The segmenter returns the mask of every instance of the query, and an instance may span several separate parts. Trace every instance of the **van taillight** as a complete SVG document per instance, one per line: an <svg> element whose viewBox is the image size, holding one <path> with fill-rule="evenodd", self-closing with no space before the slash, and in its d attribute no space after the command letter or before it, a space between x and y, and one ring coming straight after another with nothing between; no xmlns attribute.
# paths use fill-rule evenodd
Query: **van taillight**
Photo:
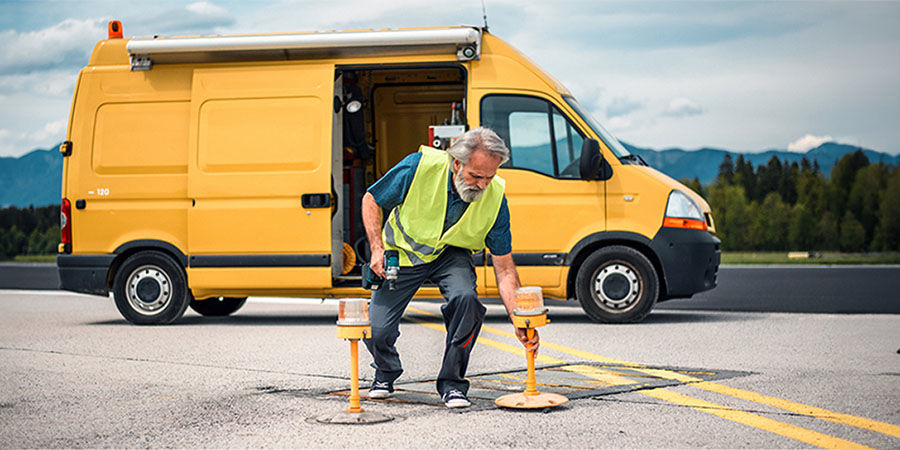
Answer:
<svg viewBox="0 0 900 450"><path fill-rule="evenodd" d="M69 199L62 199L61 205L60 218L61 238L62 244L72 244L71 221L71 205Z"/></svg>

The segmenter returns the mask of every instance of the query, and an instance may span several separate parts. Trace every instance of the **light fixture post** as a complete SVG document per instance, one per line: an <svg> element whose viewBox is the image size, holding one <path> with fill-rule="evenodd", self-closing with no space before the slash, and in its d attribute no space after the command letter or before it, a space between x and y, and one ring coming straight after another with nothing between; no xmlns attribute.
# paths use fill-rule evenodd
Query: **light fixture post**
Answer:
<svg viewBox="0 0 900 450"><path fill-rule="evenodd" d="M568 401L567 397L553 393L540 393L537 389L537 385L535 373L535 355L533 349L526 352L527 368L526 387L525 392L505 395L495 400L495 404L502 407L517 409L532 409L553 407L561 405ZM547 310L544 306L541 287L522 287L516 290L516 304L513 314L513 323L516 328L526 328L526 335L530 341L535 335L535 328L548 324Z"/></svg>
<svg viewBox="0 0 900 450"><path fill-rule="evenodd" d="M364 299L348 299L340 301L337 325L337 338L350 341L350 351L351 387L349 399L349 407L340 413L323 415L316 419L319 423L342 424L362 424L383 422L393 420L392 417L377 413L367 412L361 407L361 399L359 391L359 359L358 344L360 340L371 336L371 328L368 316L368 302Z"/></svg>

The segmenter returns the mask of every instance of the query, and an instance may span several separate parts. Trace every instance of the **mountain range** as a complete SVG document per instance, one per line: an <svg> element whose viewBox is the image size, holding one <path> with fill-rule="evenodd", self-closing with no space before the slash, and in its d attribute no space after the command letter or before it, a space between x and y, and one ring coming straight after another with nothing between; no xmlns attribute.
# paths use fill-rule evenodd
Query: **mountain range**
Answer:
<svg viewBox="0 0 900 450"><path fill-rule="evenodd" d="M678 180L686 178L691 179L696 178L704 185L711 183L718 174L719 166L726 154L731 154L734 163L740 154L755 167L766 164L775 155L783 163L800 162L804 157L812 164L815 160L824 175L829 177L832 167L845 155L861 149L871 163L881 162L891 165L897 165L900 160L900 155L893 155L859 147L831 142L825 143L804 153L792 152L784 150L770 150L758 153L742 153L719 149L709 148L688 151L676 148L663 150L655 150L637 147L623 142L624 146L630 151L640 156L651 166Z"/></svg>
<svg viewBox="0 0 900 450"><path fill-rule="evenodd" d="M811 162L817 161L822 172L828 177L833 166L843 155L862 149L869 161L895 165L900 161L900 155L893 155L855 146L829 142L803 153L791 152L783 150L771 150L759 153L741 153L721 149L707 148L691 151L676 148L660 150L639 147L623 143L628 150L640 156L651 166L675 179L696 178L703 184L709 184L718 174L719 166L726 154L731 154L734 161L742 154L754 167L765 164L775 155L783 162L798 162L805 157ZM49 150L38 149L18 158L0 156L0 207L14 206L19 207L52 205L60 203L62 157L55 146Z"/></svg>

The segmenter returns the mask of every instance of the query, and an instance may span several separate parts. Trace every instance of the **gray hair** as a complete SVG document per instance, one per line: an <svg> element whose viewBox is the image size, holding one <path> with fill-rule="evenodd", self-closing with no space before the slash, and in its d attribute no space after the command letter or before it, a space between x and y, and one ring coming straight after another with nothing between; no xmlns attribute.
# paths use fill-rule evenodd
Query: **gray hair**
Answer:
<svg viewBox="0 0 900 450"><path fill-rule="evenodd" d="M468 131L453 144L447 151L454 159L458 160L464 165L468 164L470 156L476 149L480 149L490 155L501 159L501 165L510 159L510 151L505 144L501 137L489 128L478 127Z"/></svg>

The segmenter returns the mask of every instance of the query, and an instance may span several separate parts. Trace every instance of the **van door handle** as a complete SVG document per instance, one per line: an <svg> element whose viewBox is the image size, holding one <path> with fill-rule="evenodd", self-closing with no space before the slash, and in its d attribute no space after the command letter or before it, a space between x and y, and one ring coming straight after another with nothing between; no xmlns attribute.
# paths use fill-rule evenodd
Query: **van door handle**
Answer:
<svg viewBox="0 0 900 450"><path fill-rule="evenodd" d="M331 193L310 193L308 194L302 194L301 199L301 203L302 207L310 209L315 208L326 208L331 207Z"/></svg>

